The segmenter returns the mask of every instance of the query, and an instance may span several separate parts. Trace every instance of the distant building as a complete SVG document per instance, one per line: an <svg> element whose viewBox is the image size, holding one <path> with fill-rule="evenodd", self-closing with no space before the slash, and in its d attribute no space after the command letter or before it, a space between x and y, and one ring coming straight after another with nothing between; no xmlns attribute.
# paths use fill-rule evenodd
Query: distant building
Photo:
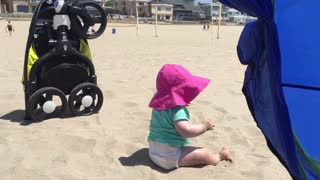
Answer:
<svg viewBox="0 0 320 180"><path fill-rule="evenodd" d="M180 11L175 11L175 16L177 19L178 21L179 19L184 20L196 20L203 19L205 18L205 14L203 10L202 10L200 6L196 5L183 5L183 7L185 11L189 11L191 15L188 16L184 15L184 12L180 13L178 12ZM182 19L180 18L184 18Z"/></svg>
<svg viewBox="0 0 320 180"><path fill-rule="evenodd" d="M213 20L217 20L219 15L220 3L218 1L214 1L211 3L198 3L199 5L203 10L207 19L209 18L213 18ZM227 13L230 8L222 4L221 6L222 8L221 12L222 20L227 20Z"/></svg>
<svg viewBox="0 0 320 180"><path fill-rule="evenodd" d="M220 4L218 3L207 3L205 4L199 4L202 10L203 10L206 17L218 17L219 13Z"/></svg>
<svg viewBox="0 0 320 180"><path fill-rule="evenodd" d="M136 7L137 7L139 15L143 17L148 15L148 7L147 0L117 0L115 3L115 5L114 10L116 14L121 14L131 16L136 16Z"/></svg>
<svg viewBox="0 0 320 180"><path fill-rule="evenodd" d="M169 4L173 5L173 19L176 20L195 20L200 19L205 17L204 12L200 7L200 6L195 4L195 0L153 0L150 2L159 3Z"/></svg>
<svg viewBox="0 0 320 180"><path fill-rule="evenodd" d="M3 4L1 0L0 1L0 13L6 13L6 5L4 3Z"/></svg>
<svg viewBox="0 0 320 180"><path fill-rule="evenodd" d="M157 13L157 19L161 21L161 20L166 21L172 21L173 19L173 5L169 4L162 3L158 3L150 2L149 5L149 12L148 16L153 17L151 18L155 19Z"/></svg>
<svg viewBox="0 0 320 180"><path fill-rule="evenodd" d="M12 0L0 0L0 13L12 13L13 11L13 5Z"/></svg>
<svg viewBox="0 0 320 180"><path fill-rule="evenodd" d="M19 12L30 13L34 12L38 4L41 0L12 0L13 8L13 12Z"/></svg>
<svg viewBox="0 0 320 180"><path fill-rule="evenodd" d="M229 22L231 22L241 24L245 24L251 21L253 21L257 19L257 18L249 16L238 11L234 9L231 9L227 10L227 17Z"/></svg>
<svg viewBox="0 0 320 180"><path fill-rule="evenodd" d="M195 5L195 0L156 0L156 1L164 3L167 3L175 5Z"/></svg>

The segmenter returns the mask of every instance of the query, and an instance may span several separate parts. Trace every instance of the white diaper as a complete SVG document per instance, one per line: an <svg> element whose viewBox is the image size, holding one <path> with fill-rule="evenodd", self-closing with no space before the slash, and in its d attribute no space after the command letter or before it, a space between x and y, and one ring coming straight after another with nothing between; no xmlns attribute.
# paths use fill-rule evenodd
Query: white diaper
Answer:
<svg viewBox="0 0 320 180"><path fill-rule="evenodd" d="M149 156L152 162L153 162L160 167L164 169L170 170L171 169L178 168L178 161L180 157L182 152L182 148L180 148L172 146L165 144L158 143L154 141L149 141Z"/></svg>

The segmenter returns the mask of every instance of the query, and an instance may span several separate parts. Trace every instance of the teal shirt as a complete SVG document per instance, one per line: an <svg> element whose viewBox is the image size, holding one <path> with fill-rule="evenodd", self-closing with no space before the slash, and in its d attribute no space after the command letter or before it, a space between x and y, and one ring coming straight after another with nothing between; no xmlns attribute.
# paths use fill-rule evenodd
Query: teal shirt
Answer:
<svg viewBox="0 0 320 180"><path fill-rule="evenodd" d="M184 137L180 135L179 134L175 128L174 123L175 121L184 120L189 120L189 113L186 107L176 107L165 110L159 110L153 109L152 111L152 115L150 125L150 133L148 139L149 140L164 144L166 144L177 147L182 147L188 144L189 143L189 139Z"/></svg>

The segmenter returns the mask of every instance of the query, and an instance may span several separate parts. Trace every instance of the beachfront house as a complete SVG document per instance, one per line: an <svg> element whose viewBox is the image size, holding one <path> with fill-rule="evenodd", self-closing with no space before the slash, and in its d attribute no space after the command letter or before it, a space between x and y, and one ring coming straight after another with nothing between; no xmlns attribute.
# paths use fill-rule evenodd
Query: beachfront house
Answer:
<svg viewBox="0 0 320 180"><path fill-rule="evenodd" d="M202 10L200 6L196 5L192 5L186 4L187 5L183 5L183 9L178 10L178 8L175 12L175 14L176 20L191 21L198 20L202 20L206 17L203 10ZM185 14L185 12L189 12L190 13Z"/></svg>
<svg viewBox="0 0 320 180"><path fill-rule="evenodd" d="M153 18L151 19L155 19L157 13L157 19L161 21L172 21L173 17L173 5L164 3L158 3L150 1L148 5L149 5L149 12L148 16L151 17Z"/></svg>
<svg viewBox="0 0 320 180"><path fill-rule="evenodd" d="M176 20L180 21L191 20L197 20L205 17L204 12L200 7L200 6L195 4L195 0L153 0L150 2L158 3L169 4L173 5L173 19Z"/></svg>
<svg viewBox="0 0 320 180"><path fill-rule="evenodd" d="M245 24L251 21L256 20L256 18L249 16L247 16L247 15L240 12L234 9L228 9L227 12L227 17L229 22L231 22L239 24Z"/></svg>
<svg viewBox="0 0 320 180"><path fill-rule="evenodd" d="M34 12L37 6L40 1L41 0L12 0L13 12L17 12L30 13Z"/></svg>
<svg viewBox="0 0 320 180"><path fill-rule="evenodd" d="M139 16L143 17L147 16L148 12L148 7L147 0L117 0L114 5L114 10L116 14L121 14L129 16L136 16L136 9L138 9L138 12Z"/></svg>
<svg viewBox="0 0 320 180"><path fill-rule="evenodd" d="M205 14L206 18L211 20L211 17L214 21L218 20L220 7L220 3L218 1L214 1L211 3L198 3L200 7L201 7ZM222 4L221 7L222 7L221 12L221 16L223 21L227 21L228 20L227 15L227 13L230 8Z"/></svg>
<svg viewBox="0 0 320 180"><path fill-rule="evenodd" d="M216 2L214 3L199 3L199 5L204 12L205 16L210 18L213 17L216 19L219 15L219 12L220 4Z"/></svg>

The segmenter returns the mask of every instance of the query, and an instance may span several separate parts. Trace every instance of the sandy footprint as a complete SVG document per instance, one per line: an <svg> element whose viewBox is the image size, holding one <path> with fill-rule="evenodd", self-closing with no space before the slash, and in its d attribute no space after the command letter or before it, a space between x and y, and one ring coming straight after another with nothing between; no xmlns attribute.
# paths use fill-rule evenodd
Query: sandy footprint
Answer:
<svg viewBox="0 0 320 180"><path fill-rule="evenodd" d="M140 88L147 92L149 93L147 94L153 94L151 95L155 94L156 90L153 88L149 88L142 86L140 86Z"/></svg>
<svg viewBox="0 0 320 180"><path fill-rule="evenodd" d="M137 103L128 101L129 102L125 102L122 104L126 107L128 107L133 108L138 106L138 104Z"/></svg>
<svg viewBox="0 0 320 180"><path fill-rule="evenodd" d="M243 119L245 121L254 121L253 117L250 115L244 115L240 118Z"/></svg>
<svg viewBox="0 0 320 180"><path fill-rule="evenodd" d="M222 127L223 131L230 132L235 130L231 127L227 126L226 127Z"/></svg>
<svg viewBox="0 0 320 180"><path fill-rule="evenodd" d="M102 125L100 115L98 113L96 117L95 116L96 124L100 126Z"/></svg>
<svg viewBox="0 0 320 180"><path fill-rule="evenodd" d="M80 121L81 126L85 128L89 127L90 125L89 121Z"/></svg>
<svg viewBox="0 0 320 180"><path fill-rule="evenodd" d="M16 93L1 93L0 98L2 102L8 102L12 101L13 97L17 96L16 95Z"/></svg>
<svg viewBox="0 0 320 180"><path fill-rule="evenodd" d="M141 75L141 79L146 79L150 77L151 76L143 75L145 74Z"/></svg>
<svg viewBox="0 0 320 180"><path fill-rule="evenodd" d="M13 172L8 173L8 174L3 177L2 178L6 180L18 180L33 179L37 180L44 179L51 180L52 178L46 175L42 174L43 173L36 170L33 170L29 168L18 168L18 170L14 169Z"/></svg>
<svg viewBox="0 0 320 180"><path fill-rule="evenodd" d="M237 84L243 84L243 80L235 80L234 82Z"/></svg>
<svg viewBox="0 0 320 180"><path fill-rule="evenodd" d="M102 156L107 158L112 161L106 161L108 162L112 162L115 160L111 158L114 157L113 148L110 147L114 147L113 145L117 144L117 140L114 137L110 136L106 136L98 143L97 143L94 149L94 154L97 156Z"/></svg>
<svg viewBox="0 0 320 180"><path fill-rule="evenodd" d="M14 153L17 151L11 147L9 147L6 145L1 145L0 143L0 157L3 163L4 161L5 163L0 164L0 168L2 171L11 169L17 166L18 165L20 165L24 158L25 157L21 154Z"/></svg>
<svg viewBox="0 0 320 180"><path fill-rule="evenodd" d="M233 143L238 145L245 146L250 145L249 141L244 137L243 136L241 132L240 131L237 133L235 132L234 131L230 137L230 140L231 138Z"/></svg>
<svg viewBox="0 0 320 180"><path fill-rule="evenodd" d="M206 117L205 117L203 112L195 112L194 114L195 116L193 117L197 117L195 118L201 121L205 120Z"/></svg>
<svg viewBox="0 0 320 180"><path fill-rule="evenodd" d="M112 98L116 97L116 93L112 92L114 91L105 90L104 92L103 90L104 97L112 99L110 98Z"/></svg>
<svg viewBox="0 0 320 180"><path fill-rule="evenodd" d="M224 114L227 114L228 112L225 108L218 106L214 106L213 109Z"/></svg>
<svg viewBox="0 0 320 180"><path fill-rule="evenodd" d="M241 169L240 174L246 177L246 179L249 178L256 179L258 177L262 177L262 174L258 171L254 171L251 169L249 170L242 170Z"/></svg>
<svg viewBox="0 0 320 180"><path fill-rule="evenodd" d="M52 164L60 165L64 166L66 163L67 165L68 159L65 155L58 154L58 155L53 156L51 159Z"/></svg>
<svg viewBox="0 0 320 180"><path fill-rule="evenodd" d="M102 121L101 123L101 118L100 114L96 114L95 119L95 125L97 125L100 130L97 131L99 131L104 135L102 136L107 137L108 136L108 132L107 131L104 127ZM91 122L90 120L89 122Z"/></svg>
<svg viewBox="0 0 320 180"><path fill-rule="evenodd" d="M8 142L5 138L0 137L0 147L1 145L5 146L9 143Z"/></svg>
<svg viewBox="0 0 320 180"><path fill-rule="evenodd" d="M200 100L196 101L198 104L203 105L208 105L212 104L212 102L203 100Z"/></svg>
<svg viewBox="0 0 320 180"><path fill-rule="evenodd" d="M86 139L81 137L75 136L64 135L56 138L58 138L56 141L60 144L62 144L61 148L62 147L72 152L81 153L88 153L92 152L96 144L96 140L94 139Z"/></svg>
<svg viewBox="0 0 320 180"><path fill-rule="evenodd" d="M241 91L229 90L227 92L232 95L241 96L242 96L242 92Z"/></svg>
<svg viewBox="0 0 320 180"><path fill-rule="evenodd" d="M115 80L113 81L119 84L122 84L127 83L123 80Z"/></svg>
<svg viewBox="0 0 320 180"><path fill-rule="evenodd" d="M148 119L149 121L150 117L150 114L149 113L145 113L145 111L136 111L132 113L133 115L140 118L141 119ZM151 111L150 112L151 114Z"/></svg>
<svg viewBox="0 0 320 180"><path fill-rule="evenodd" d="M225 119L229 121L238 120L239 118L238 117L226 114L224 118Z"/></svg>
<svg viewBox="0 0 320 180"><path fill-rule="evenodd" d="M245 126L244 128L243 126L244 132L244 133L253 138L261 138L261 132L257 127L251 126Z"/></svg>
<svg viewBox="0 0 320 180"><path fill-rule="evenodd" d="M269 159L269 156L268 156L261 154L254 153L250 153L246 155L254 157L260 160L264 160Z"/></svg>
<svg viewBox="0 0 320 180"><path fill-rule="evenodd" d="M249 157L251 156L250 160L251 158L255 163L253 164L256 164L258 168L259 167L264 166L270 164L270 160L271 160L269 156L265 156L261 154L254 153L250 153L246 155Z"/></svg>

